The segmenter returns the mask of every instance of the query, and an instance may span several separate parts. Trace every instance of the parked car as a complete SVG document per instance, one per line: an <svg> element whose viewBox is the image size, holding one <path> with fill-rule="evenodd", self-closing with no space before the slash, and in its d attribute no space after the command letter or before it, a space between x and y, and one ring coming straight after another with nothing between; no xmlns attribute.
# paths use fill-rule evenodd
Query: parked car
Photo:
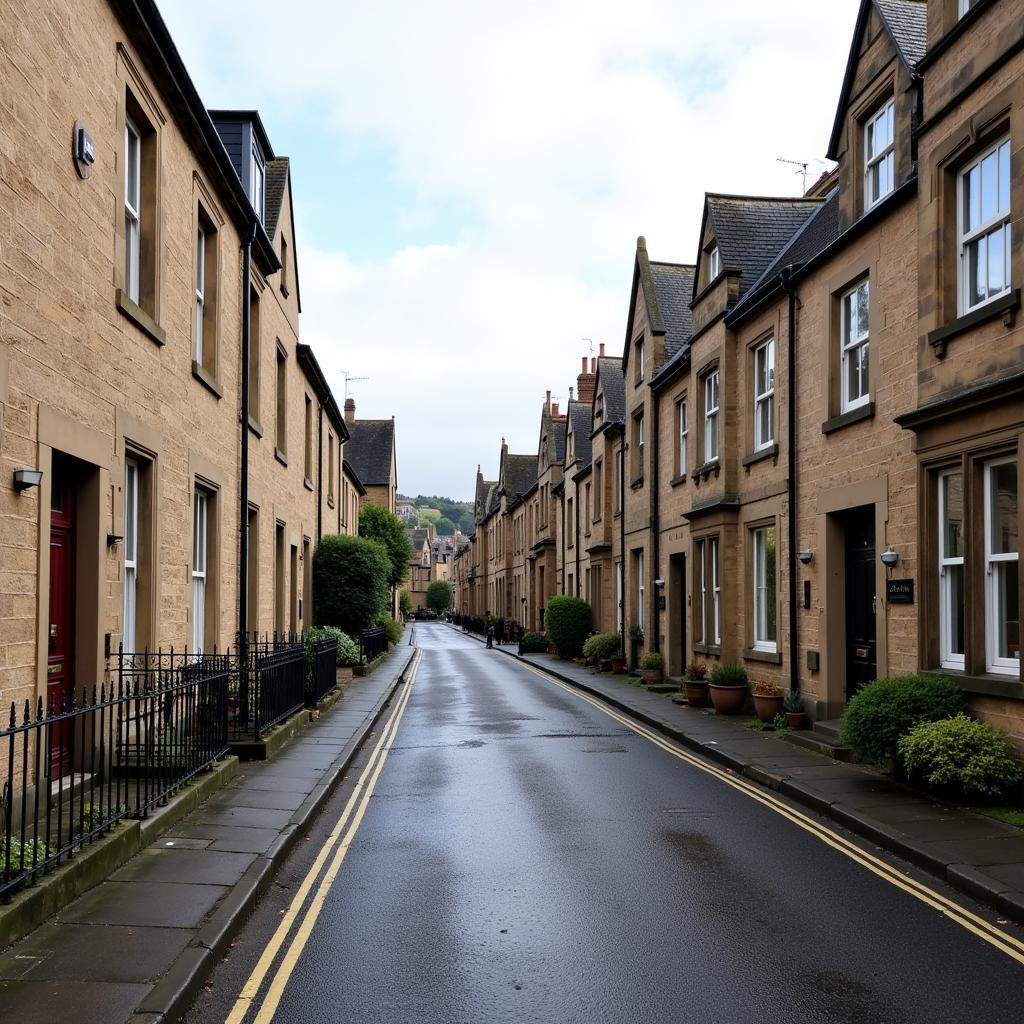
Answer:
<svg viewBox="0 0 1024 1024"><path fill-rule="evenodd" d="M415 618L418 620L437 620L437 614L432 610L423 608L416 609Z"/></svg>

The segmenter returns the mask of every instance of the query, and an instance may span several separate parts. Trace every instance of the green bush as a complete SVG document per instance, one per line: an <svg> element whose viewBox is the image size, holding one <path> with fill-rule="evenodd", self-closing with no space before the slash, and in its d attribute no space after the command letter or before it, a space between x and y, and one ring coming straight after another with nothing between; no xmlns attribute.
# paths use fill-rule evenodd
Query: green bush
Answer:
<svg viewBox="0 0 1024 1024"><path fill-rule="evenodd" d="M785 711L792 713L801 713L805 711L803 695L797 690L789 690L785 692L783 704Z"/></svg>
<svg viewBox="0 0 1024 1024"><path fill-rule="evenodd" d="M324 638L336 639L338 643L336 659L336 665L340 667L350 667L359 663L359 644L336 626L321 626L319 627L308 627L303 634L303 639L306 645L308 658L312 642Z"/></svg>
<svg viewBox="0 0 1024 1024"><path fill-rule="evenodd" d="M536 631L526 632L522 639L522 649L523 653L542 653L546 651L547 647L547 641L543 635Z"/></svg>
<svg viewBox="0 0 1024 1024"><path fill-rule="evenodd" d="M592 635L583 644L582 653L584 657L591 661L607 660L621 651L621 637L616 631Z"/></svg>
<svg viewBox="0 0 1024 1024"><path fill-rule="evenodd" d="M350 636L357 636L363 629L368 628L389 605L389 561L385 549L377 542L359 536L329 535L323 537L316 549L313 560L313 579L317 625L338 627Z"/></svg>
<svg viewBox="0 0 1024 1024"><path fill-rule="evenodd" d="M453 592L452 584L444 580L435 580L429 584L426 594L426 603L428 608L440 615L451 607Z"/></svg>
<svg viewBox="0 0 1024 1024"><path fill-rule="evenodd" d="M388 643L393 646L401 642L404 625L391 617L387 612L382 612L377 619L374 625L383 626L386 632Z"/></svg>
<svg viewBox="0 0 1024 1024"><path fill-rule="evenodd" d="M549 639L554 645L559 655L564 658L574 658L580 655L585 641L592 628L592 611L588 603L580 598L569 596L555 596L550 599L545 607L544 622Z"/></svg>
<svg viewBox="0 0 1024 1024"><path fill-rule="evenodd" d="M1001 796L1022 781L1022 769L1014 754L1014 748L1003 734L983 723L959 714L952 718L920 724L898 741L898 754L908 776L940 794L968 801L990 800Z"/></svg>
<svg viewBox="0 0 1024 1024"><path fill-rule="evenodd" d="M966 700L953 682L944 677L909 675L879 679L864 686L848 703L843 714L840 733L842 741L866 761L881 763L896 755L899 739L920 724L953 717L966 709Z"/></svg>
<svg viewBox="0 0 1024 1024"><path fill-rule="evenodd" d="M412 614L413 609L411 597L408 589L404 588L400 591L399 598L399 603L400 611L403 616L407 616Z"/></svg>
<svg viewBox="0 0 1024 1024"><path fill-rule="evenodd" d="M742 686L747 684L748 680L746 671L740 665L716 664L711 670L708 676L709 683L713 685L726 686Z"/></svg>
<svg viewBox="0 0 1024 1024"><path fill-rule="evenodd" d="M657 652L650 652L641 657L640 664L641 669L652 670L659 670L663 668L664 662L663 656Z"/></svg>
<svg viewBox="0 0 1024 1024"><path fill-rule="evenodd" d="M687 664L685 672L686 679L690 681L705 681L707 676L707 664L694 661Z"/></svg>

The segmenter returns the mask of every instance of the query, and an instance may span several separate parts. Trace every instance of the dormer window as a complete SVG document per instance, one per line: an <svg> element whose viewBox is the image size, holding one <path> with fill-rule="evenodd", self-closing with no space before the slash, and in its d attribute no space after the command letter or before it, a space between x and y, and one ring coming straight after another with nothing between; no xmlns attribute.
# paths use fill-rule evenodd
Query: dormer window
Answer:
<svg viewBox="0 0 1024 1024"><path fill-rule="evenodd" d="M708 279L708 283L713 282L719 275L721 271L721 261L719 247L715 244L708 252L707 259Z"/></svg>
<svg viewBox="0 0 1024 1024"><path fill-rule="evenodd" d="M253 143L252 156L250 168L250 196L253 207L261 223L265 221L265 163L257 145Z"/></svg>
<svg viewBox="0 0 1024 1024"><path fill-rule="evenodd" d="M595 425L600 424L603 420L603 395L598 395L595 403L594 414L594 419Z"/></svg>
<svg viewBox="0 0 1024 1024"><path fill-rule="evenodd" d="M894 100L890 99L866 122L864 130L865 148L865 209L869 209L894 190Z"/></svg>
<svg viewBox="0 0 1024 1024"><path fill-rule="evenodd" d="M644 353L644 343L642 337L636 340L634 347L635 353L635 373L634 384L639 385L644 379L645 368Z"/></svg>

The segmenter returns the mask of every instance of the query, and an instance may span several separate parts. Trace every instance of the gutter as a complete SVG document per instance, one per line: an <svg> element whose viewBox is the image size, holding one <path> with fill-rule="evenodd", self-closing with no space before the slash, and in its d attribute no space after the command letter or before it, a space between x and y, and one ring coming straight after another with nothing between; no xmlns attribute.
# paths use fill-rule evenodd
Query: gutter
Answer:
<svg viewBox="0 0 1024 1024"><path fill-rule="evenodd" d="M659 491L659 464L660 403L652 394L652 418L653 422L651 434L652 463L651 470L652 487L650 489L650 520L652 557L651 564L653 572L652 581L659 578L660 550L658 503L657 498ZM653 636L651 650L656 653L660 651L659 587L651 585L651 604L649 621L653 629Z"/></svg>
<svg viewBox="0 0 1024 1024"><path fill-rule="evenodd" d="M250 329L250 303L252 246L256 235L257 221L254 216L242 241L241 395L241 429L239 503L239 550L240 554L239 575L239 611L238 616L239 652L243 668L247 660L248 614L248 558L249 548L248 525L249 497L248 479L249 469L249 437Z"/></svg>
<svg viewBox="0 0 1024 1024"><path fill-rule="evenodd" d="M317 452L317 481L316 488L317 506L316 519L317 527L316 533L318 545L322 536L323 475L323 414L324 408L322 398L318 403L317 417L318 425Z"/></svg>
<svg viewBox="0 0 1024 1024"><path fill-rule="evenodd" d="M799 655L797 609L797 557L796 553L797 535L796 424L796 293L794 278L800 268L800 264L793 264L783 268L780 275L780 283L788 298L787 347L787 491L788 514L787 519L788 536L787 540L788 554L790 639L789 643L790 665L790 691L799 691Z"/></svg>

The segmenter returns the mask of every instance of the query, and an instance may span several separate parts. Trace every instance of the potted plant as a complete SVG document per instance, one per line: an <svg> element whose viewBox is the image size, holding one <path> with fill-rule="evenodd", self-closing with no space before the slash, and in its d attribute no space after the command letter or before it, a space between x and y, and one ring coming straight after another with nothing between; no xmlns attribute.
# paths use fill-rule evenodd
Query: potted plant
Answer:
<svg viewBox="0 0 1024 1024"><path fill-rule="evenodd" d="M788 690L784 696L783 705L785 715L789 728L793 730L806 729L807 716L802 695L799 690Z"/></svg>
<svg viewBox="0 0 1024 1024"><path fill-rule="evenodd" d="M649 652L643 656L640 662L642 680L646 684L656 684L662 681L662 677L664 662L663 656L659 653L655 652Z"/></svg>
<svg viewBox="0 0 1024 1024"><path fill-rule="evenodd" d="M755 709L758 719L764 723L772 723L777 715L781 715L783 710L783 691L782 687L774 683L766 681L758 681L753 688L753 697Z"/></svg>
<svg viewBox="0 0 1024 1024"><path fill-rule="evenodd" d="M707 666L700 662L692 662L686 665L684 681L684 687L689 707L702 708L707 705L709 698L709 688L707 680Z"/></svg>
<svg viewBox="0 0 1024 1024"><path fill-rule="evenodd" d="M717 714L727 715L740 713L745 705L748 693L747 674L740 665L716 665L711 671L708 678L711 700Z"/></svg>
<svg viewBox="0 0 1024 1024"><path fill-rule="evenodd" d="M612 673L617 674L621 674L625 672L626 664L626 658L619 648L610 658L610 664Z"/></svg>

